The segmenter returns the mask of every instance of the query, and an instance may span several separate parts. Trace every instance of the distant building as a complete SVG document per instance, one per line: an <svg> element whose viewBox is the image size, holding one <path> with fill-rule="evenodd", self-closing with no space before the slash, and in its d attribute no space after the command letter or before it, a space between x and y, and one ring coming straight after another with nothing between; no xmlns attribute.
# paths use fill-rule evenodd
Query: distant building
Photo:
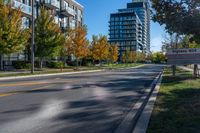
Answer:
<svg viewBox="0 0 200 133"><path fill-rule="evenodd" d="M111 44L118 44L119 48L120 58L120 60L123 54L126 49L130 49L132 51L140 51L146 54L150 53L150 11L148 2L144 0L133 0L133 2L127 4L127 8L123 9L119 9L117 13L113 13L110 15L109 28L109 40Z"/></svg>

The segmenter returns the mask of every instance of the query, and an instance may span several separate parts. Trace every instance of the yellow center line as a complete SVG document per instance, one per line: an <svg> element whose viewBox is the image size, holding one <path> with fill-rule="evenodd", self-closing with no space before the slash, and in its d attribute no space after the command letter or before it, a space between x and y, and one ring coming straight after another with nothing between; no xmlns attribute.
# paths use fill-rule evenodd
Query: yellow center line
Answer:
<svg viewBox="0 0 200 133"><path fill-rule="evenodd" d="M75 82L77 81L61 81L55 82L51 81L53 82L30 82L20 83L6 84L1 84L0 87L6 87L19 86L29 86L34 85L47 84L61 83L66 83Z"/></svg>
<svg viewBox="0 0 200 133"><path fill-rule="evenodd" d="M5 95L3 92L1 95L0 93L0 97L4 97L9 96L14 94L5 93Z"/></svg>
<svg viewBox="0 0 200 133"><path fill-rule="evenodd" d="M4 84L0 85L0 87L13 86L26 86L35 85L39 84L37 85L42 84L47 84L49 82L30 82L26 83L18 83L8 84Z"/></svg>
<svg viewBox="0 0 200 133"><path fill-rule="evenodd" d="M33 91L44 89L48 89L48 87L54 86L53 83L52 84L40 87L31 89L29 90L13 91L10 92L0 93L0 97L4 97L13 95L18 94L27 93ZM58 82L53 82L56 83L65 83L76 82L74 81L67 81L69 82L64 81L60 81Z"/></svg>
<svg viewBox="0 0 200 133"><path fill-rule="evenodd" d="M46 88L54 85L46 85L48 86L44 86L36 88L35 88L28 90L17 91L2 93L0 93L0 97L4 97L9 96L16 94L20 94L25 93L32 91L44 89L48 89Z"/></svg>

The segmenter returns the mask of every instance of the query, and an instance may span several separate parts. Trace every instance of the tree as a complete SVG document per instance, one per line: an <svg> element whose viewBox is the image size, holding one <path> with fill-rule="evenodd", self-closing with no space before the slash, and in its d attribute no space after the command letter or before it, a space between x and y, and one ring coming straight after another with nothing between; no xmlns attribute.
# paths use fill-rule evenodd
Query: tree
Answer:
<svg viewBox="0 0 200 133"><path fill-rule="evenodd" d="M36 36L36 57L38 57L40 61L40 68L44 67L43 66L43 62L44 58L49 57L54 57L59 55L61 47L64 42L64 36L61 32L60 28L59 27L54 21L54 16L47 10L43 7L41 7L40 14L36 20L36 30L35 28Z"/></svg>
<svg viewBox="0 0 200 133"><path fill-rule="evenodd" d="M134 51L132 51L128 48L125 49L127 50L123 53L122 58L122 62L125 63L132 63L136 61L136 52Z"/></svg>
<svg viewBox="0 0 200 133"><path fill-rule="evenodd" d="M4 0L0 0L0 68L2 71L3 67L3 55L8 55L22 51L28 43L28 42L30 35L30 30L28 29L23 29L22 26L22 22L21 18L22 14L20 9L13 9L10 2L7 2L7 4Z"/></svg>
<svg viewBox="0 0 200 133"><path fill-rule="evenodd" d="M100 63L101 65L103 60L107 60L109 56L109 54L110 44L109 44L106 36L98 36L100 37L96 36L93 36L92 45L92 51L91 49L93 59L96 60L100 61Z"/></svg>
<svg viewBox="0 0 200 133"><path fill-rule="evenodd" d="M117 45L111 45L110 48L110 52L109 57L111 62L113 63L117 61L119 56L119 50Z"/></svg>
<svg viewBox="0 0 200 133"><path fill-rule="evenodd" d="M162 47L162 52L166 52L165 53L170 49L183 48L198 48L200 45L199 45L194 41L189 40L191 39L191 35L181 35L177 36L177 34L173 34L169 35L171 34L167 35L164 37L164 41L161 43L163 44Z"/></svg>
<svg viewBox="0 0 200 133"><path fill-rule="evenodd" d="M153 15L153 20L157 22L162 25L165 25L165 29L170 33L176 33L180 35L186 34L187 35L192 35L193 37L193 42L194 40L198 43L200 43L200 37L199 39L200 33L200 8L200 1L198 0L179 0L181 1L175 0L150 0L152 1Z"/></svg>
<svg viewBox="0 0 200 133"><path fill-rule="evenodd" d="M70 29L68 32L68 36L65 44L66 53L67 52L72 55L75 56L76 60L76 65L78 68L78 62L89 55L90 50L89 47L89 42L87 38L86 39L87 34L87 30L86 26L80 26L74 29Z"/></svg>
<svg viewBox="0 0 200 133"><path fill-rule="evenodd" d="M166 61L166 57L165 54L164 54L161 52L156 52L152 54L152 62L156 63L160 63Z"/></svg>
<svg viewBox="0 0 200 133"><path fill-rule="evenodd" d="M136 62L137 58L137 53L134 51L130 51L128 58L129 62L133 63Z"/></svg>
<svg viewBox="0 0 200 133"><path fill-rule="evenodd" d="M145 62L146 57L144 53L140 52L137 52L136 54L136 58L137 62Z"/></svg>
<svg viewBox="0 0 200 133"><path fill-rule="evenodd" d="M190 37L190 42L196 41L195 42L199 44L200 44L200 19L200 1L198 0L151 0L152 2L152 8L154 9L153 14L153 20L157 22L162 25L165 25L165 29L170 33L176 33L179 35L192 35L191 39ZM194 71L195 75L193 76L196 77L197 69L197 64L195 64ZM175 76L175 65L172 66L173 70L173 76Z"/></svg>

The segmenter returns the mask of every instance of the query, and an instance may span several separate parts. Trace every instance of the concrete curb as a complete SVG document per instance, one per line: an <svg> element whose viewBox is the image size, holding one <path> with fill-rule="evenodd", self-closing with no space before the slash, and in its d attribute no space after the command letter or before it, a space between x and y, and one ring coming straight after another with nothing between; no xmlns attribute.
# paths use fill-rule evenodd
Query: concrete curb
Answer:
<svg viewBox="0 0 200 133"><path fill-rule="evenodd" d="M144 94L137 102L131 110L125 117L123 120L114 132L115 133L132 133L132 132L135 127L140 116L148 101L154 89L161 77L162 73L161 71L155 79L154 79L152 83L148 89L146 89Z"/></svg>
<svg viewBox="0 0 200 133"><path fill-rule="evenodd" d="M103 69L101 70L92 70L86 71L72 72L67 72L59 73L45 74L32 75L22 76L7 77L4 77L0 78L0 81L4 80L15 79L22 79L26 78L41 77L53 76L60 75L68 75L77 74L86 73L101 72L106 70Z"/></svg>
<svg viewBox="0 0 200 133"><path fill-rule="evenodd" d="M146 133L151 116L154 106L154 105L156 101L157 95L159 92L160 87L162 80L162 74L158 81L156 86L151 95L145 107L140 116L134 129L132 133Z"/></svg>
<svg viewBox="0 0 200 133"><path fill-rule="evenodd" d="M143 65L134 66L136 67L124 68L117 68L120 70L129 69L138 68L148 65L146 64L141 64Z"/></svg>

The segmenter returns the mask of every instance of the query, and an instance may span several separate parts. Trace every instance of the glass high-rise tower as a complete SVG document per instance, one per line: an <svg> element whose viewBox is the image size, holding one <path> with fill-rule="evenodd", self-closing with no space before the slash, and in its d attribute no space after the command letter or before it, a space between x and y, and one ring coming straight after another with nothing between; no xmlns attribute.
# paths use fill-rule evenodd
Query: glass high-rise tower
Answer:
<svg viewBox="0 0 200 133"><path fill-rule="evenodd" d="M124 51L127 49L134 51L140 51L146 54L150 53L150 11L149 4L147 0L134 0L130 3L127 3L127 8L121 9L119 9L117 13L113 13L110 15L109 28L109 40L111 44L118 44L119 47L120 57L121 58Z"/></svg>

